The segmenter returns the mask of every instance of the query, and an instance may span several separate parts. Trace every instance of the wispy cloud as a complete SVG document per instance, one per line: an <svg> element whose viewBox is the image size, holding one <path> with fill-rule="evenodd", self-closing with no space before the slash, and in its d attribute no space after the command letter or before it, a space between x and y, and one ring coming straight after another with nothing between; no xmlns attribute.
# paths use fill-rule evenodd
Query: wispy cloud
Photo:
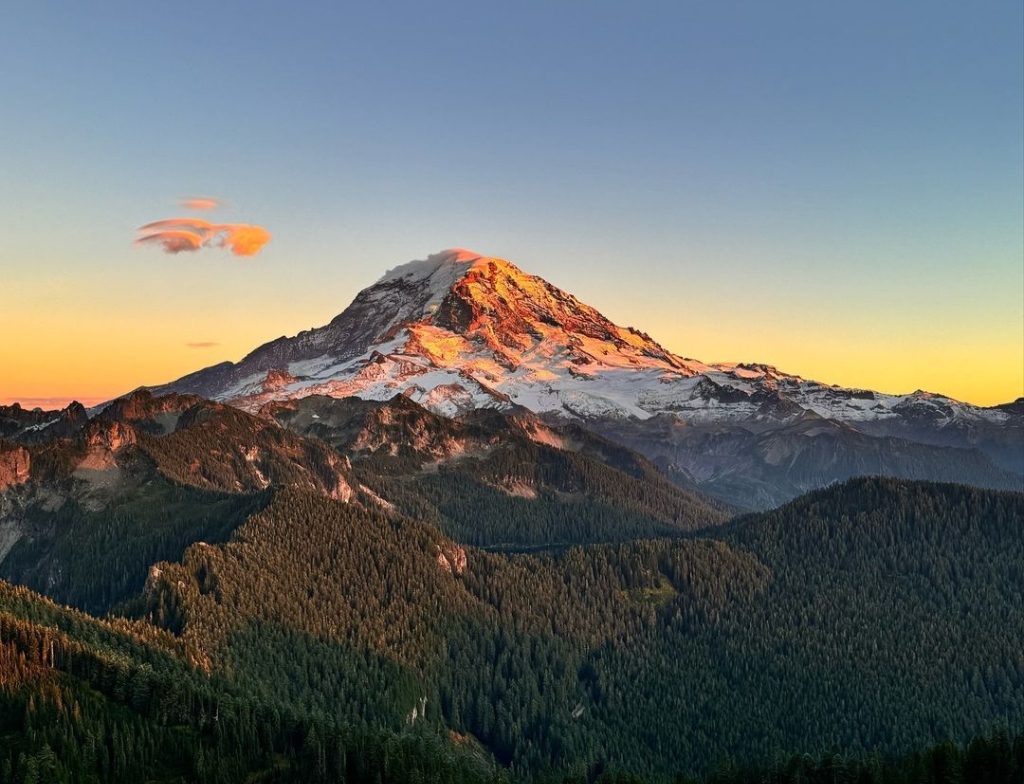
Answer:
<svg viewBox="0 0 1024 784"><path fill-rule="evenodd" d="M180 206L190 210L202 211L215 209L223 205L221 200L213 197L199 196L182 198L179 202Z"/></svg>
<svg viewBox="0 0 1024 784"><path fill-rule="evenodd" d="M202 349L214 347L218 346L220 344L217 342L204 341L202 342L186 342L185 345L190 348L197 349Z"/></svg>
<svg viewBox="0 0 1024 784"><path fill-rule="evenodd" d="M167 253L194 252L204 247L216 246L228 248L236 256L254 256L273 237L266 229L260 226L238 223L216 224L196 218L184 217L153 222L137 229L140 235L133 243L138 246L158 245Z"/></svg>

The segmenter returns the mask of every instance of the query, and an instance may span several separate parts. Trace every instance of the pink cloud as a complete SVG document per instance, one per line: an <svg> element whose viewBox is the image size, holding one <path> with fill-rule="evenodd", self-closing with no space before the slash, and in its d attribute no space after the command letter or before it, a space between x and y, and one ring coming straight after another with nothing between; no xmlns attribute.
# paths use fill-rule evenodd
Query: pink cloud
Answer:
<svg viewBox="0 0 1024 784"><path fill-rule="evenodd" d="M271 234L265 229L259 226L240 224L232 224L223 227L227 232L221 243L230 249L235 255L244 256L256 255L260 250L271 238Z"/></svg>
<svg viewBox="0 0 1024 784"><path fill-rule="evenodd" d="M154 244L160 244L166 253L174 254L185 251L192 252L197 251L203 244L202 238L197 234L184 230L167 230L156 232L140 237L135 241L135 245Z"/></svg>
<svg viewBox="0 0 1024 784"><path fill-rule="evenodd" d="M205 341L199 342L189 342L185 343L186 347L197 349L201 349L215 347L219 345L219 342Z"/></svg>
<svg viewBox="0 0 1024 784"><path fill-rule="evenodd" d="M185 217L153 222L139 228L140 235L133 243L138 246L159 245L166 253L175 254L185 251L193 252L205 247L214 246L225 247L238 256L253 256L260 252L263 246L272 239L272 235L263 227L246 224L215 224L196 218Z"/></svg>
<svg viewBox="0 0 1024 784"><path fill-rule="evenodd" d="M187 209L199 211L215 209L223 205L220 200L213 197L190 197L181 199L179 203L183 207Z"/></svg>

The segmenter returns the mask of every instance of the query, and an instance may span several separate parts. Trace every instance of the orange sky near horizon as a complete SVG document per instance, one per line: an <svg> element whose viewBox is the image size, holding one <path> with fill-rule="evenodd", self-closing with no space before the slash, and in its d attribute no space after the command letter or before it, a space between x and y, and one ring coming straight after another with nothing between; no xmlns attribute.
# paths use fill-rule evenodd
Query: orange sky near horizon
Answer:
<svg viewBox="0 0 1024 784"><path fill-rule="evenodd" d="M923 389L982 406L998 405L1024 396L1024 358L1020 344L1009 338L1003 343L966 336L958 343L948 339L937 341L927 332L900 335L896 352L888 334L861 334L851 327L838 345L836 333L797 328L801 317L796 314L763 326L755 337L756 323L737 319L700 332L671 323L664 316L647 319L655 323L643 324L642 315L619 307L613 320L644 330L674 353L704 361L765 362L785 372L822 382L898 394ZM24 407L57 408L75 399L88 406L110 400L139 386L160 384L223 361L237 361L261 343L314 326L307 315L282 312L283 329L275 330L273 324L254 325L238 306L198 315L183 324L142 325L138 311L111 311L91 321L68 312L56 312L33 330L33 341L5 342L0 348L0 406L18 402ZM218 340L200 340L213 334ZM330 315L315 324L326 324Z"/></svg>
<svg viewBox="0 0 1024 784"><path fill-rule="evenodd" d="M327 323L388 268L456 245L502 257L590 304L615 323L643 330L674 353L708 362L761 362L811 380L898 394L921 389L980 405L1004 404L1024 395L1024 3L743 4L742 10L717 3L597 4L408 4L400 17L383 4L312 4L301 13L284 4L255 4L244 13L205 3L201 23L154 4L134 4L130 14L107 4L9 3L0 30L0 150L0 403L98 402L244 355L265 342Z"/></svg>

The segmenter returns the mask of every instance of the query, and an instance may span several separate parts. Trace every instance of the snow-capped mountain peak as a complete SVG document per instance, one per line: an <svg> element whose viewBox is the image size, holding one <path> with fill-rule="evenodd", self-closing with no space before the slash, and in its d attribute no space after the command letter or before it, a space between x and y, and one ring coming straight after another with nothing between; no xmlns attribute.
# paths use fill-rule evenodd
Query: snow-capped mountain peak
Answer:
<svg viewBox="0 0 1024 784"><path fill-rule="evenodd" d="M809 412L841 423L925 417L935 425L958 418L993 420L1008 416L1003 410L981 409L944 398L848 390L808 381L764 364L707 364L673 354L643 332L614 324L594 308L509 262L464 249L451 249L391 269L326 326L263 345L236 364L227 363L200 371L157 390L195 393L254 410L269 401L321 394L385 400L402 393L439 413L451 415L475 408L520 406L569 418L622 417L641 419L668 413L693 423L795 421Z"/></svg>
<svg viewBox="0 0 1024 784"><path fill-rule="evenodd" d="M449 249L429 256L424 260L411 261L390 270L372 286L360 292L356 300L376 305L382 320L377 326L383 326L385 330L402 321L410 321L428 317L436 309L453 285L467 274L473 267L481 265L484 261L483 255L464 249Z"/></svg>
<svg viewBox="0 0 1024 784"><path fill-rule="evenodd" d="M587 354L590 347L613 364L621 364L620 352L631 358L630 365L660 363L675 370L686 370L688 361L674 356L644 334L615 325L594 309L538 277L524 272L510 262L464 249L450 249L393 269L356 298L377 304L384 319L378 322L383 337L396 324L408 322L421 347L428 352L438 347L437 334L426 326L463 336L477 344L486 345L507 364L517 364L522 353L535 349L538 341L558 344L579 362L602 361ZM697 372L699 363L695 363L691 372ZM585 344L588 339L602 345Z"/></svg>

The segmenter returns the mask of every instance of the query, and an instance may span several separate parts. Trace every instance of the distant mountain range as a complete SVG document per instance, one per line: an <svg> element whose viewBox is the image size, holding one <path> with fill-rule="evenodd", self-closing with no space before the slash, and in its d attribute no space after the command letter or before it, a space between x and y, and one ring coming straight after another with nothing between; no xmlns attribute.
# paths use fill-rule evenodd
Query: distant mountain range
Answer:
<svg viewBox="0 0 1024 784"><path fill-rule="evenodd" d="M575 422L648 456L675 482L745 508L767 508L834 481L867 474L964 482L998 489L1024 488L1024 399L986 409L922 391L900 396L820 384L761 364L709 364L672 354L643 332L616 325L577 298L503 260L457 248L400 266L366 289L328 325L262 345L239 362L211 366L152 391L196 394L256 413L267 403L316 396L384 401L400 394L448 418L482 408L513 413L526 409L550 422Z"/></svg>

